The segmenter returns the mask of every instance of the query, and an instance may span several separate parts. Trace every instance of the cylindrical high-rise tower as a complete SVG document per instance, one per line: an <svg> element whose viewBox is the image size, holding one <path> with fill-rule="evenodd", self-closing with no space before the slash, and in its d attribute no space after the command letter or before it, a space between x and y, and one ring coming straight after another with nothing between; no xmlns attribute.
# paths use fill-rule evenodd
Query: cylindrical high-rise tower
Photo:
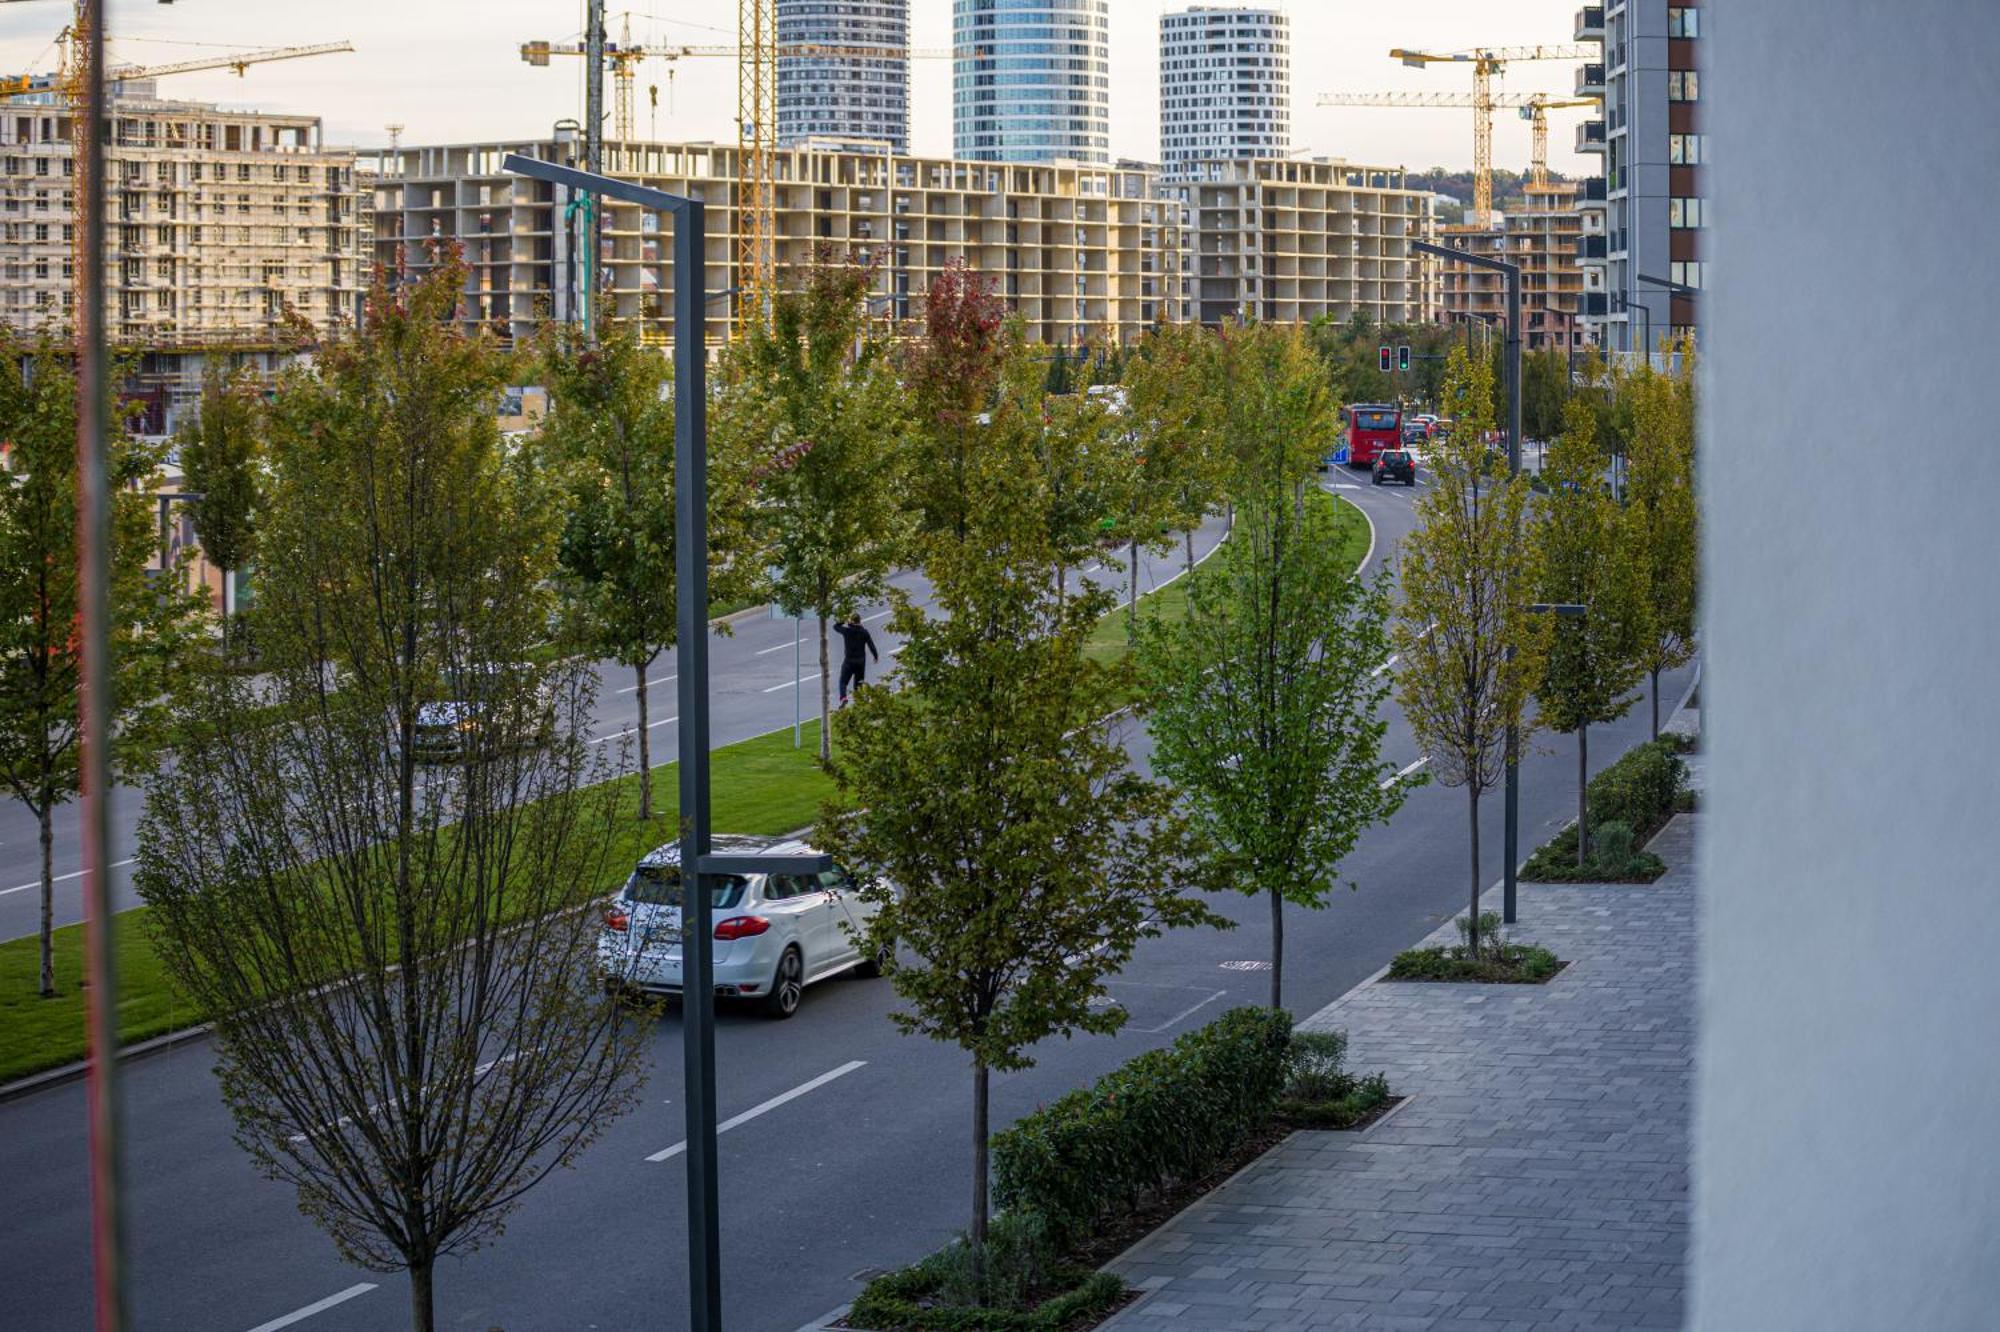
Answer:
<svg viewBox="0 0 2000 1332"><path fill-rule="evenodd" d="M780 146L791 145L811 136L885 140L899 153L908 152L909 52L909 0L777 0L776 19L779 50L805 45L828 48L828 54L780 55L778 60L777 127Z"/></svg>
<svg viewBox="0 0 2000 1332"><path fill-rule="evenodd" d="M1197 6L1164 14L1160 20L1160 139L1163 176L1183 180L1195 161L1286 157L1290 150L1290 87L1288 18L1274 8L1227 8Z"/></svg>
<svg viewBox="0 0 2000 1332"><path fill-rule="evenodd" d="M987 161L1109 163L1109 104L1108 0L954 0L954 156Z"/></svg>

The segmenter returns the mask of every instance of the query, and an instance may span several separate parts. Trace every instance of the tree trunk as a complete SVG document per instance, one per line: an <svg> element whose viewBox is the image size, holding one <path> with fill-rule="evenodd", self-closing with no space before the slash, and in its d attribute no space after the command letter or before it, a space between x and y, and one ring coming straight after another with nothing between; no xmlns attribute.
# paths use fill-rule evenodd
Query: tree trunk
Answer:
<svg viewBox="0 0 2000 1332"><path fill-rule="evenodd" d="M1185 572L1191 576L1195 562L1194 553L1194 542L1195 530L1191 527L1184 532L1185 555Z"/></svg>
<svg viewBox="0 0 2000 1332"><path fill-rule="evenodd" d="M650 749L648 725L648 676L649 663L641 663L635 669L636 681L639 788L639 802L638 817L643 822L651 818L651 800Z"/></svg>
<svg viewBox="0 0 2000 1332"><path fill-rule="evenodd" d="M1283 933L1282 894L1274 888L1269 890L1272 932L1270 1006L1274 1011L1282 1008Z"/></svg>
<svg viewBox="0 0 2000 1332"><path fill-rule="evenodd" d="M1657 666L1651 670L1651 739L1657 741L1660 733L1659 702L1660 672Z"/></svg>
<svg viewBox="0 0 2000 1332"><path fill-rule="evenodd" d="M985 1304L985 1247L988 1227L989 1129L989 1070L983 1060L975 1058L973 1084L973 1166L972 1213L969 1231L970 1251L974 1282L981 1304Z"/></svg>
<svg viewBox="0 0 2000 1332"><path fill-rule="evenodd" d="M1587 723L1578 726L1578 811L1577 865L1580 869L1588 863L1588 836L1589 832L1587 790L1588 767L1587 748Z"/></svg>
<svg viewBox="0 0 2000 1332"><path fill-rule="evenodd" d="M821 611L817 614L821 713L820 760L824 763L830 761L831 701L832 682L829 673L828 621L825 612Z"/></svg>
<svg viewBox="0 0 2000 1332"><path fill-rule="evenodd" d="M1130 568L1129 572L1130 594L1127 610L1127 642L1132 642L1136 635L1136 604L1139 597L1139 547L1135 528L1129 547Z"/></svg>
<svg viewBox="0 0 2000 1332"><path fill-rule="evenodd" d="M52 939L53 885L53 800L45 796L38 811L40 855L39 983L41 996L45 998L55 997Z"/></svg>
<svg viewBox="0 0 2000 1332"><path fill-rule="evenodd" d="M1478 816L1479 794L1476 783L1468 783L1470 823L1471 871L1468 947L1471 957L1478 959L1480 947L1479 917L1480 907L1480 830Z"/></svg>
<svg viewBox="0 0 2000 1332"><path fill-rule="evenodd" d="M413 1332L434 1332L433 1265L429 1259L418 1262L412 1262L409 1267L412 1324Z"/></svg>

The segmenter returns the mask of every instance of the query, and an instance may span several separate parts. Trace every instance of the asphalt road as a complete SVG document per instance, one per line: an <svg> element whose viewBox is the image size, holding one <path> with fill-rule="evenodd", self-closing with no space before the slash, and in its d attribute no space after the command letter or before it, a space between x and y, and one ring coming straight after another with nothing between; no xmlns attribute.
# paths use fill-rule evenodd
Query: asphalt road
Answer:
<svg viewBox="0 0 2000 1332"><path fill-rule="evenodd" d="M717 748L790 725L794 717L795 622L759 616L736 621L729 636L713 636L710 649L712 747ZM39 927L39 834L34 816L16 800L0 801L0 941L35 934ZM603 743L626 748L625 768L636 767L636 679L633 669L606 661L597 667L600 680L591 733ZM54 833L54 922L59 926L83 919L79 805L72 803L57 811ZM651 757L655 765L671 762L678 742L676 684L671 654L663 654L648 673ZM118 787L114 799L114 889L119 910L139 904L130 877L143 798L136 788ZM803 678L800 709L807 720L817 716L819 706L816 625L808 619L796 644ZM1184 558L1178 550L1163 556L1142 554L1141 594L1176 575ZM885 658L870 664L871 679L888 668L895 638L882 632L889 608L881 602L862 612ZM919 573L901 573L890 581L924 605L929 588ZM1197 532L1196 555L1202 557L1220 540L1226 525L1218 517ZM1094 581L1116 580L1123 591L1124 570L1092 565L1083 574ZM830 635L835 672L841 647L838 637Z"/></svg>
<svg viewBox="0 0 2000 1332"><path fill-rule="evenodd" d="M787 1332L853 1297L863 1276L912 1261L962 1228L969 1203L969 1073L953 1050L900 1034L885 1020L892 998L887 982L843 979L812 988L797 1019L775 1024L724 1005L717 1034L720 1115L737 1122L720 1141L726 1327ZM349 1267L296 1211L290 1190L255 1178L216 1094L205 1043L128 1065L130 1259L138 1327L330 1332L408 1327L406 1281ZM680 1327L685 1318L683 1158L646 1159L682 1140L678 1019L662 1019L653 1077L640 1110L613 1125L579 1164L540 1185L490 1249L442 1265L437 1280L440 1326L470 1330ZM1287 911L1287 1007L1309 1014L1352 987L1464 905L1469 886L1463 793L1427 785L1385 826L1368 830L1342 869L1358 886L1319 912ZM64 1329L88 1325L89 1246L81 1084L0 1106L0 1178L8 1181L9 1206L0 1213L1 1329ZM1131 1018L1118 1036L1046 1042L1031 1069L993 1079L995 1128L1232 1006L1266 999L1268 974L1231 965L1266 958L1269 932L1263 902L1230 895L1215 903L1239 928L1183 932L1146 943L1111 992ZM1530 849L1568 818L1574 803L1574 755L1559 738L1523 759L1521 846ZM1376 521L1378 565L1410 525L1411 493L1337 475L1330 480ZM1643 704L1623 721L1592 733L1598 767L1646 736ZM1500 799L1483 802L1481 883L1500 875ZM1384 755L1399 768L1417 756L1407 727L1393 716ZM1669 705L1687 688L1684 671L1664 683ZM1149 747L1136 725L1129 738L1141 760Z"/></svg>

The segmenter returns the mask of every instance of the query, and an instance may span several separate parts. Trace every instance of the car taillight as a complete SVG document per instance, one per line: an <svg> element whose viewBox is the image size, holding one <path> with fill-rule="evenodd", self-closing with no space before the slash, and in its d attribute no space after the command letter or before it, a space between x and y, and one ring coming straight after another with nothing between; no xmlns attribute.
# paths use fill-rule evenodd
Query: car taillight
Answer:
<svg viewBox="0 0 2000 1332"><path fill-rule="evenodd" d="M771 924L769 920L756 916L736 916L727 918L717 923L714 928L714 937L720 940L730 940L758 935L767 932Z"/></svg>
<svg viewBox="0 0 2000 1332"><path fill-rule="evenodd" d="M611 931L623 933L627 931L629 926L629 914L614 907L605 910L603 914L603 922L605 927Z"/></svg>

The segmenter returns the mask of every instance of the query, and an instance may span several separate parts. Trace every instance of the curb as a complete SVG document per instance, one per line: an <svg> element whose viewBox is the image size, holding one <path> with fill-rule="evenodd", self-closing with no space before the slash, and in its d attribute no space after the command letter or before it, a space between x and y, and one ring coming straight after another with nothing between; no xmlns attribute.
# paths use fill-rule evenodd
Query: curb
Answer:
<svg viewBox="0 0 2000 1332"><path fill-rule="evenodd" d="M90 1061L82 1060L59 1066L0 1085L0 1104L83 1079L89 1070ZM121 1063L168 1051L206 1038L212 1030L211 1024L203 1024L170 1032L136 1043L120 1047L118 1056Z"/></svg>

